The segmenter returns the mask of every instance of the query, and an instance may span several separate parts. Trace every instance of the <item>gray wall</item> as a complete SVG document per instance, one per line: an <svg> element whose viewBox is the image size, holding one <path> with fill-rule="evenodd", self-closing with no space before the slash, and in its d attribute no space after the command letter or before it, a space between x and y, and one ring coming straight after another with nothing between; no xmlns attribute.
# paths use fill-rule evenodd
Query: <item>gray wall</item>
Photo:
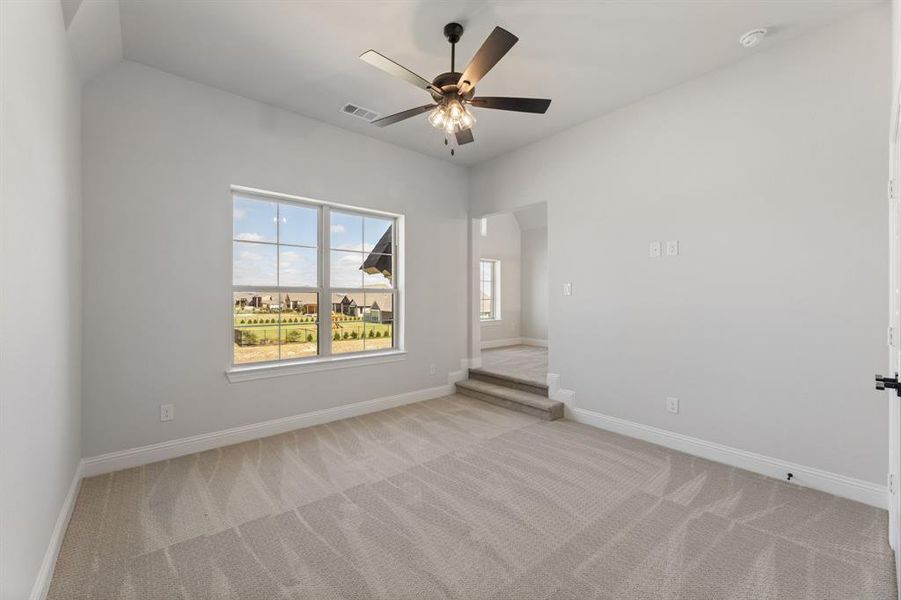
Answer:
<svg viewBox="0 0 901 600"><path fill-rule="evenodd" d="M466 308L459 291L466 288L467 220L467 182L465 169L127 61L91 82L85 89L84 155L85 181L85 284L84 453L88 456L446 384L448 370L458 370L466 351ZM231 277L231 183L406 214L406 303L407 359L401 362L230 384L223 373L230 361ZM175 421L160 423L159 404L175 403ZM438 372L428 374L433 362Z"/></svg>
<svg viewBox="0 0 901 600"><path fill-rule="evenodd" d="M0 2L0 88L3 92L0 113L0 238L0 302L0 355L0 551L0 599L18 600L29 597L80 457L81 275L80 83L68 47L61 7L58 2Z"/></svg>
<svg viewBox="0 0 901 600"><path fill-rule="evenodd" d="M887 406L883 396L872 391L872 374L886 365L887 285L886 181L889 84L889 7L886 3L812 35L784 44L473 169L472 216L548 201L550 296L550 371L562 374L562 387L575 390L578 407L882 484L887 472ZM681 256L649 259L648 242L677 239L681 242ZM681 398L680 415L665 411L666 396ZM560 294L563 282L574 284L571 298Z"/></svg>
<svg viewBox="0 0 901 600"><path fill-rule="evenodd" d="M521 328L522 337L531 340L547 341L548 332L548 305L549 299L548 276L547 227L529 229L521 229L521 269L522 273L521 286L522 323Z"/></svg>

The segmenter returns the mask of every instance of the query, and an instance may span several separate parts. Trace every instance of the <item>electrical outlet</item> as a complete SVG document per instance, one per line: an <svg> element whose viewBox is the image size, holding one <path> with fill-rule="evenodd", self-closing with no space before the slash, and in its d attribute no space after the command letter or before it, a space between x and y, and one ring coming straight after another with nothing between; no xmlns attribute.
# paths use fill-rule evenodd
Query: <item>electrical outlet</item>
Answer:
<svg viewBox="0 0 901 600"><path fill-rule="evenodd" d="M174 404L165 404L160 406L160 422L171 421L174 419Z"/></svg>
<svg viewBox="0 0 901 600"><path fill-rule="evenodd" d="M666 397L666 408L668 412L675 414L679 414L679 402L678 398L672 397Z"/></svg>
<svg viewBox="0 0 901 600"><path fill-rule="evenodd" d="M571 296L572 294L572 284L570 283L564 283L563 286L563 295L566 296Z"/></svg>
<svg viewBox="0 0 901 600"><path fill-rule="evenodd" d="M679 244L678 240L666 241L666 256L677 256L679 253Z"/></svg>
<svg viewBox="0 0 901 600"><path fill-rule="evenodd" d="M437 371L437 365L433 363L434 364L430 364L429 369L429 375L436 375Z"/></svg>
<svg viewBox="0 0 901 600"><path fill-rule="evenodd" d="M654 241L649 244L649 248L648 255L653 258L661 256L661 243L658 241Z"/></svg>

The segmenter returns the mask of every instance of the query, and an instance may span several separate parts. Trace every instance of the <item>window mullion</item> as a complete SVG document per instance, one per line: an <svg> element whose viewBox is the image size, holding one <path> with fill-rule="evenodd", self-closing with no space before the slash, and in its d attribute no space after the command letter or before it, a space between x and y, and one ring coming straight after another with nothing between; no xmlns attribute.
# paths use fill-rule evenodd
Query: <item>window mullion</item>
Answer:
<svg viewBox="0 0 901 600"><path fill-rule="evenodd" d="M281 272L280 265L281 252L280 247L281 203L276 201L276 282L279 289L278 294L279 309L277 333L278 361L282 359L282 321L284 313L284 309L282 297L280 275Z"/></svg>
<svg viewBox="0 0 901 600"><path fill-rule="evenodd" d="M320 313L319 336L320 340L319 349L320 355L326 356L331 355L331 340L332 322L330 276L330 209L327 205L321 207L319 228L320 232L319 258L320 270Z"/></svg>

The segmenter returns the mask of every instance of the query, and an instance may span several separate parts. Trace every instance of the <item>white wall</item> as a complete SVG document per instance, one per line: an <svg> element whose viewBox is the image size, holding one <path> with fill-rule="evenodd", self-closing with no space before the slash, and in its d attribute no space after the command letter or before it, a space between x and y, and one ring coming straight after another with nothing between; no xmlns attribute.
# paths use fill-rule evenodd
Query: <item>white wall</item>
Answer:
<svg viewBox="0 0 901 600"><path fill-rule="evenodd" d="M448 371L458 369L466 351L466 304L452 301L467 284L467 179L463 168L129 62L125 62L85 86L84 136L85 218L85 286L84 453L88 456L446 384ZM223 373L230 361L231 277L231 183L406 214L406 345L410 355L402 362L230 384ZM175 421L160 423L159 404L175 403ZM431 363L437 364L437 374L428 375Z"/></svg>
<svg viewBox="0 0 901 600"><path fill-rule="evenodd" d="M520 246L521 242L520 231L517 221L513 214L508 213L488 216L487 235L479 238L480 257L484 259L495 259L501 261L501 320L481 322L481 340L483 347L492 343L505 340L513 340L518 343L521 333L520 325L521 317L521 285Z"/></svg>
<svg viewBox="0 0 901 600"><path fill-rule="evenodd" d="M548 304L549 300L548 277L547 226L521 230L521 296L522 318L521 333L523 338L534 341L547 341L548 333Z"/></svg>
<svg viewBox="0 0 901 600"><path fill-rule="evenodd" d="M80 85L67 43L60 3L49 2L0 2L0 87L3 91L0 112L0 239L0 486L0 599L19 600L29 597L80 457L81 275Z"/></svg>
<svg viewBox="0 0 901 600"><path fill-rule="evenodd" d="M873 390L872 375L886 363L887 243L886 219L887 105L889 98L889 6L885 4L825 29L599 118L474 169L472 183L472 216L548 201L550 298L550 371L562 374L561 386L575 390L578 407L882 484L887 470L886 402ZM649 241L680 239L680 257L648 259ZM666 395L682 400L678 417L664 411ZM571 298L559 294L563 282L574 284Z"/></svg>

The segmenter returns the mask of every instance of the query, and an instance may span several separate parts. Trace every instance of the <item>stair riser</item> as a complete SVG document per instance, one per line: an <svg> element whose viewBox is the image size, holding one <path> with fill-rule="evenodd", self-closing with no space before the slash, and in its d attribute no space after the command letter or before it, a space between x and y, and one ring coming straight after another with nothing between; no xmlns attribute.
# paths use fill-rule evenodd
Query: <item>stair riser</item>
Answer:
<svg viewBox="0 0 901 600"><path fill-rule="evenodd" d="M532 415L545 420L555 420L563 417L563 406L549 410L544 410L487 394L464 388L458 386L456 391L460 394L477 399L508 409Z"/></svg>
<svg viewBox="0 0 901 600"><path fill-rule="evenodd" d="M536 386L509 380L504 378L491 375L472 370L469 370L469 378L506 387L517 390L535 394L545 397L549 397L547 387Z"/></svg>

